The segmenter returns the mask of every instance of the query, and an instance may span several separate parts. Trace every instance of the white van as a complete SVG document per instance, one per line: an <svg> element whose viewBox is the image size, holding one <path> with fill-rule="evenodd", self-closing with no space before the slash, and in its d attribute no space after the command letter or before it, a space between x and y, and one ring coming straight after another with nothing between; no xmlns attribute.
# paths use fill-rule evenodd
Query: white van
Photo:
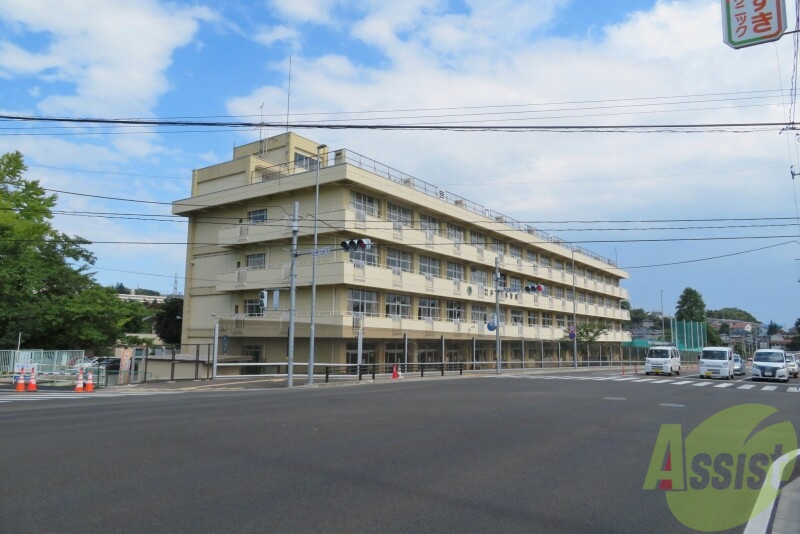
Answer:
<svg viewBox="0 0 800 534"><path fill-rule="evenodd" d="M645 375L656 374L675 374L680 375L681 367L680 353L675 345L660 345L650 347L646 355L645 364Z"/></svg>
<svg viewBox="0 0 800 534"><path fill-rule="evenodd" d="M704 347L701 352L699 358L700 378L717 378L732 379L734 376L734 366L732 349L728 347Z"/></svg>

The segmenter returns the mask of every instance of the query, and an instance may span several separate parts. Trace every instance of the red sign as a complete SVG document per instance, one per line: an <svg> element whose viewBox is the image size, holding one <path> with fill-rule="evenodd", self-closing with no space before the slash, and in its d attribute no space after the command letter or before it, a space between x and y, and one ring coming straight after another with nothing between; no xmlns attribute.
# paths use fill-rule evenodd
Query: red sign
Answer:
<svg viewBox="0 0 800 534"><path fill-rule="evenodd" d="M723 42L736 49L773 41L779 39L787 29L786 11L785 0L722 0Z"/></svg>

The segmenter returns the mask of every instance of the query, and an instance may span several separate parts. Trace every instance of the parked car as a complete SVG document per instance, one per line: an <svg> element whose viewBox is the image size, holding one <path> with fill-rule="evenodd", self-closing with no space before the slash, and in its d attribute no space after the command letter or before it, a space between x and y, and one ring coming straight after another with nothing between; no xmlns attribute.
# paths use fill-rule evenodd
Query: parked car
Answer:
<svg viewBox="0 0 800 534"><path fill-rule="evenodd" d="M778 380L788 382L789 378L789 374L787 368L786 356L784 350L770 349L759 349L754 353L753 364L751 370L751 376L753 380L759 380L763 379L770 380Z"/></svg>
<svg viewBox="0 0 800 534"><path fill-rule="evenodd" d="M102 357L97 360L96 365L104 368L108 371L120 371L120 358L110 357Z"/></svg>
<svg viewBox="0 0 800 534"><path fill-rule="evenodd" d="M746 365L744 361L739 354L733 354L734 368L734 375L744 375L746 372Z"/></svg>
<svg viewBox="0 0 800 534"><path fill-rule="evenodd" d="M794 357L790 354L786 354L786 359L787 371L790 376L797 378L800 373L800 369Z"/></svg>

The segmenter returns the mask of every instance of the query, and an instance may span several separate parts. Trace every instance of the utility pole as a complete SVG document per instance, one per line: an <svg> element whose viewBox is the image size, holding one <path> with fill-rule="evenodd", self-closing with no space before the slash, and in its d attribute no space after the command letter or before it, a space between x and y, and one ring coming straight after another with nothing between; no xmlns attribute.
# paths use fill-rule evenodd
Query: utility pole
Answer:
<svg viewBox="0 0 800 534"><path fill-rule="evenodd" d="M500 375L501 369L501 362L502 356L501 347L500 324L500 283L501 279L500 274L500 258L498 254L495 260L495 295L496 299L495 306L495 326L496 342L497 364L496 373Z"/></svg>
<svg viewBox="0 0 800 534"><path fill-rule="evenodd" d="M312 268L311 307L310 311L309 344L308 371L308 376L307 385L313 385L314 373L315 343L315 319L316 297L316 274L318 235L319 188L319 182L321 162L321 150L328 148L324 144L317 147L316 175L315 186L314 222L313 239Z"/></svg>
<svg viewBox="0 0 800 534"><path fill-rule="evenodd" d="M572 264L573 286L573 324L574 328L573 345L573 358L574 368L578 368L577 355L578 352L577 347L577 322L576 307L577 303L576 280L575 260L574 251L575 247L574 243L571 247ZM588 364L588 348L587 350L587 366Z"/></svg>
<svg viewBox="0 0 800 534"><path fill-rule="evenodd" d="M290 294L289 317L288 347L287 354L287 386L291 388L293 384L294 346L296 307L296 260L298 255L297 250L299 227L298 221L299 211L299 202L295 200L293 212L292 237L290 256Z"/></svg>

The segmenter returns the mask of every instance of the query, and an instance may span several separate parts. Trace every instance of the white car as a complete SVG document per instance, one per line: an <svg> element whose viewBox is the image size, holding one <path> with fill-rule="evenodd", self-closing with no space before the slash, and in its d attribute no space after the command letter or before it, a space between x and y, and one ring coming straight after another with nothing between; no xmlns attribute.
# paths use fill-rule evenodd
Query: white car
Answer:
<svg viewBox="0 0 800 534"><path fill-rule="evenodd" d="M699 359L700 378L722 378L728 380L734 378L734 374L733 351L728 347L703 347Z"/></svg>
<svg viewBox="0 0 800 534"><path fill-rule="evenodd" d="M751 369L751 378L754 380L778 380L788 382L789 378L789 372L787 368L786 356L784 350L772 349L760 349L755 352Z"/></svg>
<svg viewBox="0 0 800 534"><path fill-rule="evenodd" d="M653 346L647 351L645 362L645 375L656 374L666 374L671 375L674 373L680 376L681 367L680 354L678 350L675 346Z"/></svg>
<svg viewBox="0 0 800 534"><path fill-rule="evenodd" d="M786 359L787 371L790 376L797 378L800 373L800 369L794 357L790 354L786 354Z"/></svg>

